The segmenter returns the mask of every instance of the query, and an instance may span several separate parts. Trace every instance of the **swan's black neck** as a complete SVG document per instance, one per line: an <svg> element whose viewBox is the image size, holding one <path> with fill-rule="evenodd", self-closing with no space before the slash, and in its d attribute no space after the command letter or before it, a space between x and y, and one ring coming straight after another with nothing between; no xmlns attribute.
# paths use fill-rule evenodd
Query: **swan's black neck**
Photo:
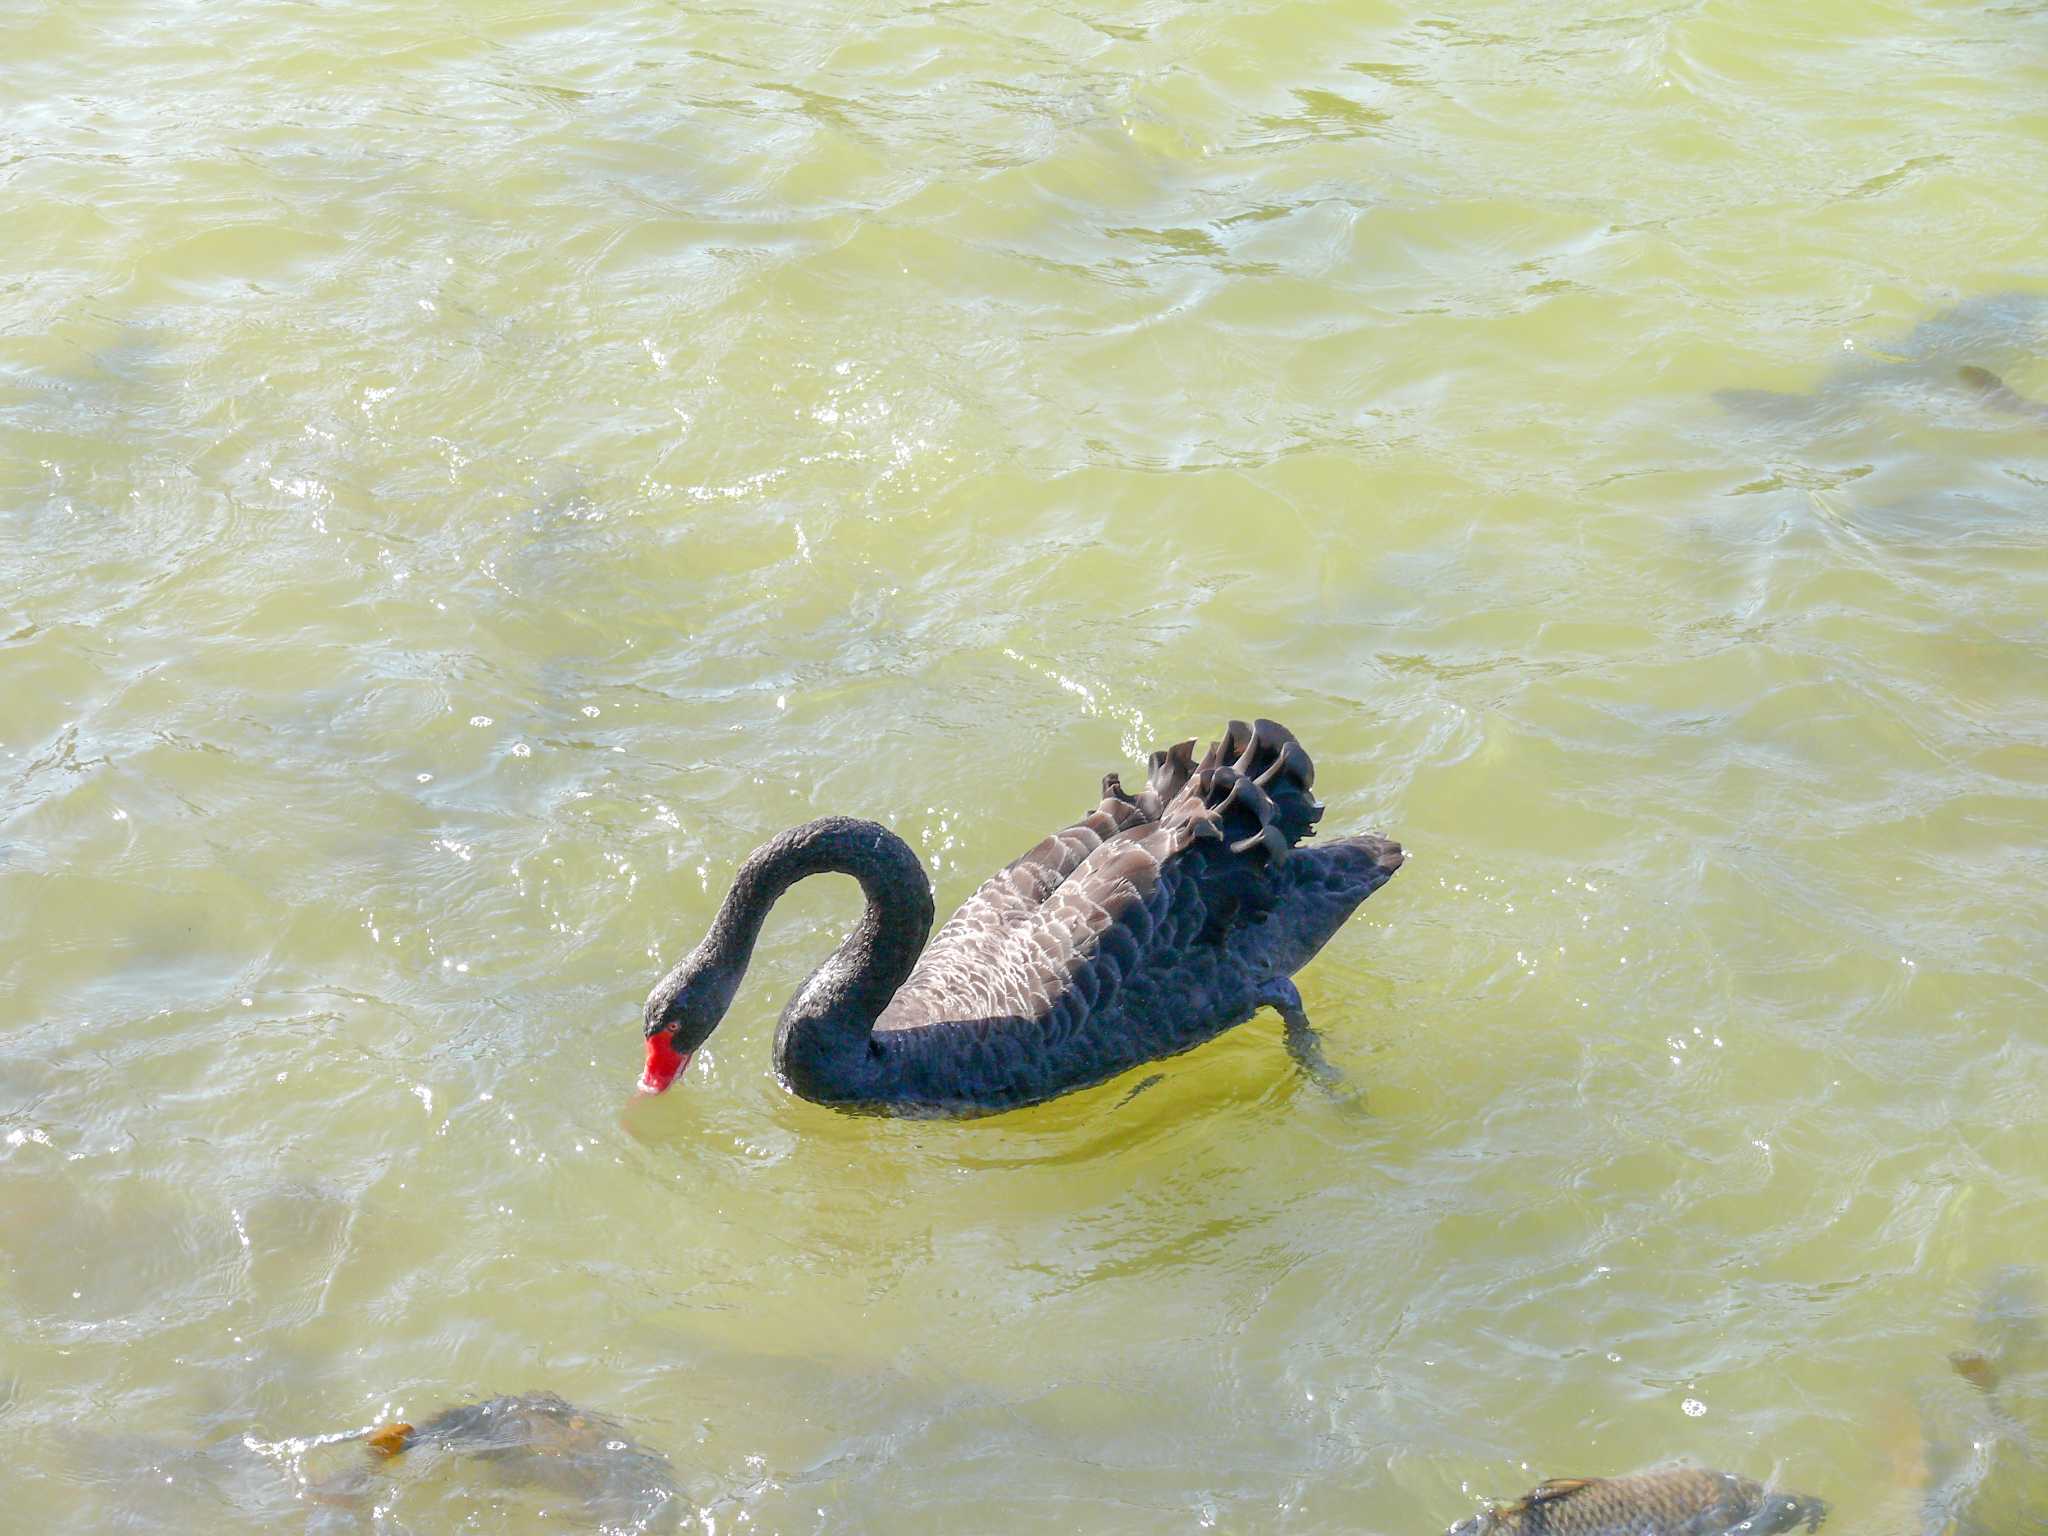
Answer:
<svg viewBox="0 0 2048 1536"><path fill-rule="evenodd" d="M784 1012L776 1041L776 1064L793 1088L811 1098L837 1098L847 1075L864 1076L872 1024L908 976L924 946L935 916L929 884L915 852L879 823L831 816L793 828L765 844L746 860L694 959L697 969L721 972L736 990L769 909L790 886L815 874L842 873L858 879L867 902L859 925L801 987Z"/></svg>

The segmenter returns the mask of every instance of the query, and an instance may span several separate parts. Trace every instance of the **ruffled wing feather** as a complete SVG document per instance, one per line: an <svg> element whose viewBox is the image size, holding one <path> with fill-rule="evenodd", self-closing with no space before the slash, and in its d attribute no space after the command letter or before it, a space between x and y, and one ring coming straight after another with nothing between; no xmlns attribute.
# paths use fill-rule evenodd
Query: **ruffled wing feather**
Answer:
<svg viewBox="0 0 2048 1536"><path fill-rule="evenodd" d="M1087 818L1049 837L978 890L944 925L878 1023L878 1032L939 1024L1038 1025L1033 1045L1049 1052L1109 1020L1165 1043L1192 1018L1238 1011L1260 983L1298 968L1399 863L1399 848L1380 839L1345 839L1315 850L1296 850L1323 812L1312 796L1313 764L1291 733L1262 719L1251 727L1234 721L1198 764L1189 741L1152 756L1147 789L1128 796L1114 774L1105 779L1103 801ZM1150 1000L1169 981L1184 994L1180 1002ZM1149 1001L1124 996L1134 985Z"/></svg>

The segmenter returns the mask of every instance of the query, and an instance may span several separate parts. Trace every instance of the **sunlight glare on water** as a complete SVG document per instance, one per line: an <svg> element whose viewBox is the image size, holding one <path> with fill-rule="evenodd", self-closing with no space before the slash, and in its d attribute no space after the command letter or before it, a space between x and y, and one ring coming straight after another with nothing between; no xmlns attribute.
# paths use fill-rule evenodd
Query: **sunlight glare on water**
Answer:
<svg viewBox="0 0 2048 1536"><path fill-rule="evenodd" d="M1538 1480L1691 1458L1828 1496L1845 1531L1919 1532L1919 1403L1995 1270L2048 1254L2048 974L2048 294L2040 4L1200 4L495 7L0 3L0 1002L0 1458L22 1530L583 1530L576 1503L453 1457L370 1467L346 1432L504 1393L553 1392L629 1429L714 1530L1427 1533ZM1412 860L1298 980L1363 1115L1298 1076L1270 1013L1191 1055L1045 1107L964 1125L849 1119L785 1095L768 1063L780 1003L856 914L849 883L815 881L786 898L733 1013L674 1093L630 1104L646 988L702 932L737 860L776 830L826 812L882 819L925 857L943 910L1164 743L1264 713L1304 739L1333 830L1387 830Z"/></svg>

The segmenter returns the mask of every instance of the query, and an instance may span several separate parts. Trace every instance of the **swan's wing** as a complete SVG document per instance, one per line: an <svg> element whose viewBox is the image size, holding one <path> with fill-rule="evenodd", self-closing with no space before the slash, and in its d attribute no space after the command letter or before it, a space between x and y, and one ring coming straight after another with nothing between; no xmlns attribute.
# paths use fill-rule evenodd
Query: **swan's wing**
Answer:
<svg viewBox="0 0 2048 1536"><path fill-rule="evenodd" d="M984 883L952 915L929 944L924 960L941 962L948 971L981 968L991 940L1000 939L1031 919L1048 897L1111 838L1157 821L1163 806L1186 784L1196 768L1192 739L1151 755L1147 787L1135 797L1124 793L1117 773L1103 779L1103 800L1086 817L1050 835Z"/></svg>
<svg viewBox="0 0 2048 1536"><path fill-rule="evenodd" d="M882 1031L971 1018L1015 1017L1029 986L1035 948L1029 941L1032 928L1042 920L1047 899L1114 837L1148 824L1133 802L1114 790L1115 774L1105 778L1105 798L1089 816L1051 835L981 885L941 926L875 1026Z"/></svg>
<svg viewBox="0 0 2048 1536"><path fill-rule="evenodd" d="M1251 991L1258 980L1294 970L1399 863L1399 850L1378 840L1343 840L1288 874L1294 848L1322 813L1310 792L1314 767L1291 733L1263 719L1250 727L1234 722L1198 765L1185 745L1156 757L1146 796L1124 797L1114 784L1095 816L1049 839L986 885L941 930L876 1026L883 1031L951 1021L1008 1019L1041 1023L1046 1047L1101 1014L1128 982L1193 966L1207 990ZM1284 899L1291 919L1268 936L1244 939ZM1190 997L1180 1014L1201 1010L1203 1000ZM1373 862L1391 848L1392 865ZM1148 818L1147 796L1161 809Z"/></svg>
<svg viewBox="0 0 2048 1536"><path fill-rule="evenodd" d="M1104 775L1102 800L1089 816L1041 841L977 891L955 916L956 920L979 905L1008 916L1034 911L1108 839L1157 821L1163 809L1191 778L1196 769L1191 739L1150 755L1147 787L1134 797L1123 792L1118 773Z"/></svg>

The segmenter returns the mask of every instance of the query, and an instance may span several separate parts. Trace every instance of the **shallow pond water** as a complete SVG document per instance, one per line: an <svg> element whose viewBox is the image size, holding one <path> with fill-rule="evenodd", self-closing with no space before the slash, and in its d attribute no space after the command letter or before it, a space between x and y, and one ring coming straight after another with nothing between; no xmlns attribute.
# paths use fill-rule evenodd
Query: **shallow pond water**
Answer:
<svg viewBox="0 0 2048 1536"><path fill-rule="evenodd" d="M578 1513L451 1470L352 1510L318 1502L305 1441L500 1393L556 1391L665 1456L710 1530L1427 1533L1545 1476L1618 1472L1681 1455L1830 1497L1842 1530L1918 1531L1915 1405L1997 1269L2048 1253L2048 437L2026 404L2048 399L2048 8L2033 3L982 6L7 4L0 126L0 1032L0 1466L22 1529L580 1530ZM780 1002L856 911L850 884L815 881L787 899L736 1009L676 1092L629 1104L646 987L705 924L736 860L789 822L833 811L886 820L923 852L944 909L1156 746L1258 713L1291 725L1315 756L1330 827L1391 831L1412 861L1298 980L1364 1115L1300 1080L1271 1015L1137 1080L970 1125L848 1119L787 1097L768 1067Z"/></svg>

